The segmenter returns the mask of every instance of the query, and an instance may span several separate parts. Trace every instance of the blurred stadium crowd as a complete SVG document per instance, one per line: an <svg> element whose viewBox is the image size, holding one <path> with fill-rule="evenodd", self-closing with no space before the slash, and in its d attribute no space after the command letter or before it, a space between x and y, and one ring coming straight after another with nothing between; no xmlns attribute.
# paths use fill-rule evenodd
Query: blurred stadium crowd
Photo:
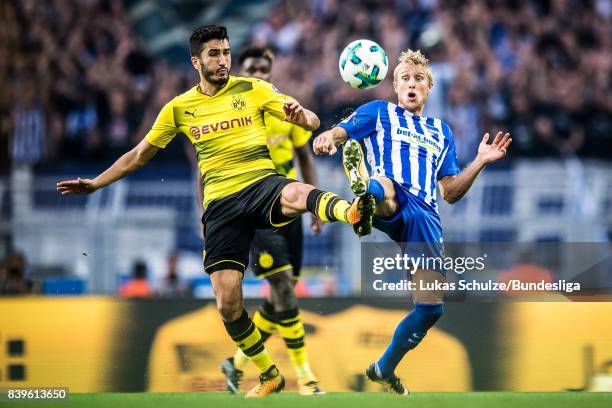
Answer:
<svg viewBox="0 0 612 408"><path fill-rule="evenodd" d="M318 0L299 2L279 1L266 20L252 28L251 42L272 45L278 52L274 81L321 115L325 125L331 125L358 104L373 98L394 99L391 80L371 91L354 91L340 81L337 68L338 51L352 39L367 37L380 42L389 53L391 69L403 48L422 48L432 61L436 81L426 111L447 120L457 134L460 159L469 160L484 129L509 128L515 141L513 155L542 156L610 156L612 141L612 3L608 0L574 1L570 0L508 1L362 0L358 1ZM163 103L195 81L194 72L173 68L146 52L145 42L132 30L122 0L56 0L40 8L35 0L5 1L0 7L0 87L8 91L0 93L1 126L6 154L17 164L70 160L108 159L127 149L144 135Z"/></svg>
<svg viewBox="0 0 612 408"><path fill-rule="evenodd" d="M161 61L156 61L145 52L141 42L131 29L121 0L99 1L56 0L42 6L35 0L4 1L0 6L2 38L0 45L0 87L11 91L1 93L0 110L3 119L2 131L10 133L9 153L15 163L35 163L43 161L107 159L125 151L141 138L154 120L160 108L178 92L180 75Z"/></svg>
<svg viewBox="0 0 612 408"><path fill-rule="evenodd" d="M151 279L148 268L147 263L140 259L135 261L131 267L131 273L118 276L117 292L119 296L127 298L172 297L192 297L191 287L181 278L179 268L179 259L177 253L169 253L166 259L162 276L158 279ZM32 276L32 271L25 254L20 251L11 251L4 258L0 258L0 296L9 295L24 295L34 293L43 293L47 294L55 292L45 287L45 280ZM71 282L66 282L63 287L69 286ZM61 286L55 285L52 289L57 289ZM75 293L74 288L67 289ZM61 279L55 282L62 283ZM78 290L75 294L81 294ZM64 293L59 291L56 293Z"/></svg>
<svg viewBox="0 0 612 408"><path fill-rule="evenodd" d="M511 131L514 141L510 157L612 158L612 0L473 0L469 1L415 0L266 0L274 3L265 19L252 24L243 44L233 38L235 74L238 50L249 42L270 45L276 52L273 82L316 112L322 118L322 128L330 127L361 103L377 98L395 100L390 76L401 51L407 48L421 49L431 60L435 83L424 114L443 118L454 129L460 161L472 160L482 133L503 129ZM11 172L12 185L3 186L0 178L0 242L11 240L10 218L23 203L10 190L37 188L30 173L32 165L48 167L73 163L80 173L95 173L89 167L106 165L142 138L165 102L194 85L197 77L189 63L186 40L181 61L167 61L147 50L148 37L140 36L129 16L130 7L142 0L50 0L43 4L36 0L6 0L0 2L0 177ZM340 80L337 63L342 48L356 38L370 38L382 44L389 56L390 71L386 82L371 91L353 90ZM128 297L132 291L150 296L190 296L174 254L162 263L156 287L146 287L142 275L154 270L151 262L120 272L118 290ZM12 251L0 258L0 295L41 291L31 279L31 252ZM582 203L587 202L579 160L568 160L568 174ZM486 205L505 208L509 215L513 187L490 190L495 199ZM175 142L157 160L175 160L177 165L185 159L184 144ZM58 197L54 189L32 194L32 200L49 205ZM311 253L334 255L338 249L320 238ZM194 4L197 0L150 3L160 7ZM240 7L240 2L228 2L230 7Z"/></svg>
<svg viewBox="0 0 612 408"><path fill-rule="evenodd" d="M304 2L278 1L266 19L252 29L251 42L271 45L277 52L274 82L320 114L326 127L332 124L357 105L374 97L394 100L391 80L370 91L355 91L341 82L336 65L339 52L350 40L367 37L379 41L388 52L391 69L403 48L421 48L431 60L436 81L425 113L441 117L450 123L458 140L460 160L470 160L483 131L503 128L511 131L515 140L512 155L539 156L589 156L610 157L612 146L612 2L608 0L516 0L500 2L482 0L462 1L408 0L313 0ZM41 8L36 0L8 0L0 4L0 89L0 110L4 157L15 163L55 162L70 159L110 159L131 146L144 135L163 103L195 82L195 75L191 70L174 68L146 51L145 39L139 38L130 25L122 0L53 0Z"/></svg>
<svg viewBox="0 0 612 408"><path fill-rule="evenodd" d="M27 278L27 262L25 254L19 251L15 251L8 254L7 256L0 260L0 296L5 295L18 295L30 293L33 285L31 280Z"/></svg>
<svg viewBox="0 0 612 408"><path fill-rule="evenodd" d="M308 106L314 106L316 112L337 115L345 109L375 97L394 100L392 82L388 80L371 92L355 91L344 85L338 78L337 55L349 41L360 38L374 38L386 49L392 70L401 51L409 47L423 50L433 65L435 84L426 107L426 114L444 118L454 130L461 160L471 160L483 132L499 128L511 130L514 140L512 155L549 156L585 155L610 157L612 145L612 2L607 0L575 1L570 0L508 1L363 0L359 1L315 0L308 2L282 1L261 25L253 29L252 40L257 43L274 45L282 56L277 62L276 79L280 86L290 90Z"/></svg>

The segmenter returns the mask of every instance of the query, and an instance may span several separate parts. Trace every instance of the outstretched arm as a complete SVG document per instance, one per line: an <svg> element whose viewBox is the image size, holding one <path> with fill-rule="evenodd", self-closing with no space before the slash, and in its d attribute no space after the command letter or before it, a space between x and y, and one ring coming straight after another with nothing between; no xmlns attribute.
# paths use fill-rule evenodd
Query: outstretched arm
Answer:
<svg viewBox="0 0 612 408"><path fill-rule="evenodd" d="M335 127L330 130L326 131L322 133L315 139L313 143L313 147L314 153L318 155L323 154L327 154L331 155L335 154L337 150L336 146L344 142L348 139L348 135L345 129L341 127Z"/></svg>
<svg viewBox="0 0 612 408"><path fill-rule="evenodd" d="M293 99L288 99L283 106L286 117L285 120L309 131L313 131L319 128L320 124L320 120L315 113L302 107L299 102Z"/></svg>
<svg viewBox="0 0 612 408"><path fill-rule="evenodd" d="M452 176L447 176L439 180L439 184L440 191L444 200L452 204L460 200L468 191L476 178L485 167L488 164L505 157L508 148L512 141L508 132L502 136L502 132L498 132L491 145L488 144L489 134L485 134L479 146L477 155L474 161L463 170L460 174Z"/></svg>
<svg viewBox="0 0 612 408"><path fill-rule="evenodd" d="M77 194L89 194L114 182L126 176L146 164L159 150L159 148L151 144L144 137L139 144L119 158L114 164L94 179L80 179L63 181L57 182L57 189L62 195Z"/></svg>

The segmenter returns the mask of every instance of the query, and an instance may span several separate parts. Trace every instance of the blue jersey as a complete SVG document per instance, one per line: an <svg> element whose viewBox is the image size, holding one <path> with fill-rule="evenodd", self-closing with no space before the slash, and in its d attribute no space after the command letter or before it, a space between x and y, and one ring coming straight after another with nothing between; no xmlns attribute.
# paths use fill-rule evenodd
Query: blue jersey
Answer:
<svg viewBox="0 0 612 408"><path fill-rule="evenodd" d="M365 146L367 162L372 176L385 176L395 181L437 213L436 192L436 181L446 176L459 174L460 171L453 134L449 126L439 119L418 116L393 103L381 100L376 100L361 106L338 125L347 131L349 138L357 140Z"/></svg>

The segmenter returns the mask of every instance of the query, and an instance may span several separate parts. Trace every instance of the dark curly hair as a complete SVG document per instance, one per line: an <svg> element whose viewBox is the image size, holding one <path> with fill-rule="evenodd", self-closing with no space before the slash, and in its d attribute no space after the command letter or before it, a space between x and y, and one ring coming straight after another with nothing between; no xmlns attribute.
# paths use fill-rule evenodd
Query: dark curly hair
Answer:
<svg viewBox="0 0 612 408"><path fill-rule="evenodd" d="M266 46L250 46L243 49L239 55L238 60L238 64L241 65L248 58L264 58L268 60L271 65L274 61L274 54L271 48Z"/></svg>
<svg viewBox="0 0 612 408"><path fill-rule="evenodd" d="M189 47L191 56L198 56L201 51L203 45L210 40L215 39L221 40L225 39L229 39L226 27L222 26L212 25L202 26L195 29L191 35L189 41Z"/></svg>

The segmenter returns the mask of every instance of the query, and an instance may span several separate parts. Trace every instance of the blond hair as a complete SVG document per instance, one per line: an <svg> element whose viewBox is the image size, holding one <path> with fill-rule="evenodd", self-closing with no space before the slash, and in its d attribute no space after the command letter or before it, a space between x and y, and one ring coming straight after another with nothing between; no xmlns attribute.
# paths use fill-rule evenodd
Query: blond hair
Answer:
<svg viewBox="0 0 612 408"><path fill-rule="evenodd" d="M417 66L421 66L425 69L426 73L428 79L430 84L433 84L433 73L429 64L429 60L422 54L420 50L415 51L408 49L400 54L400 56L398 60L399 62L394 71L394 81L399 68L402 63L411 64Z"/></svg>

